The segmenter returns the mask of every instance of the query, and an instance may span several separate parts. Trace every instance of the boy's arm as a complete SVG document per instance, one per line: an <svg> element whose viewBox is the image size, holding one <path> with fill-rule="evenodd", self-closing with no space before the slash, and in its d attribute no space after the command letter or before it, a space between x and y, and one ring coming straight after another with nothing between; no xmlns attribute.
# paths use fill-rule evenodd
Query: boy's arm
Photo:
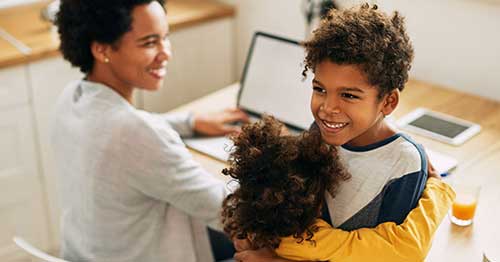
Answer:
<svg viewBox="0 0 500 262"><path fill-rule="evenodd" d="M419 159L413 154L404 154L400 156L410 162L414 161L420 165L420 170L412 173L407 174L391 181L386 188L385 188L381 206L379 212L379 216L377 220L377 225L386 222L394 222L397 224L401 224L412 209L416 207L424 188L429 173L433 172L433 168L430 164L426 153L423 147L418 144L414 144L417 149L419 154Z"/></svg>
<svg viewBox="0 0 500 262"><path fill-rule="evenodd" d="M421 170L421 171L405 175L402 177L394 180L389 184L385 190L377 222L379 224L386 222L394 222L397 224L401 224L407 216L410 211L417 206L420 197L424 189L427 178L427 170Z"/></svg>
<svg viewBox="0 0 500 262"><path fill-rule="evenodd" d="M323 221L319 222L321 227L319 231L314 234L315 246L306 241L301 244L296 243L296 239L292 237L284 238L276 252L279 256L294 260L347 261L382 261L386 262L397 261L423 261L430 247L432 238L437 228L449 209L455 196L453 190L446 184L434 178L430 178L422 197L415 209L410 212L406 220L400 225L390 222L384 223L372 229L364 228L349 232L332 228Z"/></svg>

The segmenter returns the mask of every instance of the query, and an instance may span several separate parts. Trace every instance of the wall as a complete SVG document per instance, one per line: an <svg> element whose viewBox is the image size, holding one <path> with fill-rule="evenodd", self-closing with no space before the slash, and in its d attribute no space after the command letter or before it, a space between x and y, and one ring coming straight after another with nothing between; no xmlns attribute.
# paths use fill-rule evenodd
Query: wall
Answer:
<svg viewBox="0 0 500 262"><path fill-rule="evenodd" d="M405 0L379 0L370 2L376 2L384 11L399 10L407 17L408 31L414 44L416 55L411 73L411 77L435 83L500 101L500 35L499 31L500 23L500 2L490 1L455 0L442 0L438 1L424 0L417 1ZM223 0L238 7L236 22L237 31L236 35L237 57L238 63L237 72L241 72L252 34L256 30L261 30L286 36L297 39L302 39L305 35L305 25L301 9L302 0ZM363 1L351 0L338 0L337 4L342 7L347 7Z"/></svg>
<svg viewBox="0 0 500 262"><path fill-rule="evenodd" d="M412 77L448 86L460 90L500 101L500 30L500 3L459 0L443 0L439 1L423 0L419 1L403 0L378 0L383 10L399 10L406 16L409 33L415 47L415 58L412 73Z"/></svg>
<svg viewBox="0 0 500 262"><path fill-rule="evenodd" d="M237 66L236 71L239 79L241 74L254 31L263 31L292 38L298 40L303 40L305 33L305 24L301 9L301 0L221 0L237 7L236 24L236 46Z"/></svg>

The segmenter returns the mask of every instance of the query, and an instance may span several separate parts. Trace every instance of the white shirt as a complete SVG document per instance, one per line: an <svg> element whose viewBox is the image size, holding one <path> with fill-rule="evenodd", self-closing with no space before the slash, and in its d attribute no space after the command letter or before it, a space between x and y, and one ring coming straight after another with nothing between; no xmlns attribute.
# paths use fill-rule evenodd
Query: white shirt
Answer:
<svg viewBox="0 0 500 262"><path fill-rule="evenodd" d="M195 162L183 143L178 132L187 136L191 131L188 114L180 115L163 115L150 113L136 109L112 89L102 84L81 80L68 85L60 97L56 109L52 132L52 139L62 191L62 256L69 261L152 261L201 261L195 254L196 245L193 237L191 217L199 219L216 228L220 228L220 209L223 198L227 195L225 184L205 171Z"/></svg>

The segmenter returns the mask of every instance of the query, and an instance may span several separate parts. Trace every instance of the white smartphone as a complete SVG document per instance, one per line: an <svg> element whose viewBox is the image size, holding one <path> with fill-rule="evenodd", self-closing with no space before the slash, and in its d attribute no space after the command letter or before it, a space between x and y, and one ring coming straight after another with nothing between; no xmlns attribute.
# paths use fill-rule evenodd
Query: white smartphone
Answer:
<svg viewBox="0 0 500 262"><path fill-rule="evenodd" d="M404 116L397 121L397 125L403 129L448 143L454 145L460 145L480 131L481 127L477 124L455 117L423 108L417 108L417 109Z"/></svg>

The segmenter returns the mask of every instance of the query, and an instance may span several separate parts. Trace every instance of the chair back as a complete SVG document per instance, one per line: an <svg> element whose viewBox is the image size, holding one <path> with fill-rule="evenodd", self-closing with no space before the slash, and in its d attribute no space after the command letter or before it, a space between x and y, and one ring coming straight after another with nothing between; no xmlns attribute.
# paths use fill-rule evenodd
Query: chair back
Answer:
<svg viewBox="0 0 500 262"><path fill-rule="evenodd" d="M13 240L17 246L18 246L24 250L31 255L37 258L42 259L41 261L46 262L70 262L50 255L46 253L35 247L21 237L14 237Z"/></svg>

